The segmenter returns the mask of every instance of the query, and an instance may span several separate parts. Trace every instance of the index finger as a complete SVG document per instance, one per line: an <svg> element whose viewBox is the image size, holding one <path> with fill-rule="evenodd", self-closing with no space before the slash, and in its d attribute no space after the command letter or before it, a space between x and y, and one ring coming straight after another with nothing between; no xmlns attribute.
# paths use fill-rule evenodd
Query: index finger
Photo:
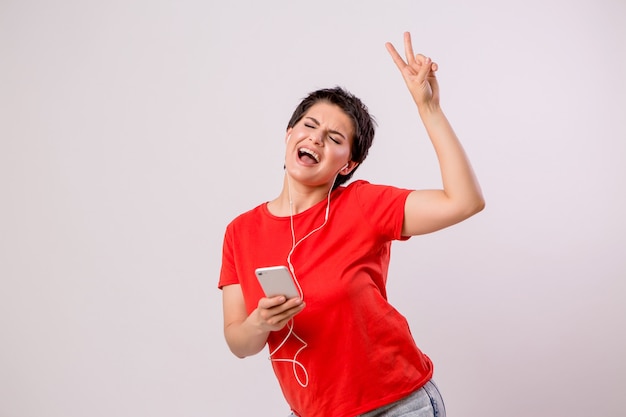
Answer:
<svg viewBox="0 0 626 417"><path fill-rule="evenodd" d="M400 71L404 70L403 69L407 64L399 54L395 48L391 43L387 42L385 45L394 62Z"/></svg>

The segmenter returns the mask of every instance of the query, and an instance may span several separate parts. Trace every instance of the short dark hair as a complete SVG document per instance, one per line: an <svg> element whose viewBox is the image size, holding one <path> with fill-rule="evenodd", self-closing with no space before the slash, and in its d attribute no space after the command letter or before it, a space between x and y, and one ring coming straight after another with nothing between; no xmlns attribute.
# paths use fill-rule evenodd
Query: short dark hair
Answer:
<svg viewBox="0 0 626 417"><path fill-rule="evenodd" d="M301 101L294 111L288 124L287 128L293 128L302 118L309 109L318 102L326 102L336 105L343 110L348 117L352 120L354 131L354 135L351 147L351 160L360 164L364 161L373 142L375 131L375 120L370 114L366 105L357 97L343 88L338 87L317 90L311 93ZM347 175L338 175L333 185L333 189L349 180L358 167L358 165Z"/></svg>

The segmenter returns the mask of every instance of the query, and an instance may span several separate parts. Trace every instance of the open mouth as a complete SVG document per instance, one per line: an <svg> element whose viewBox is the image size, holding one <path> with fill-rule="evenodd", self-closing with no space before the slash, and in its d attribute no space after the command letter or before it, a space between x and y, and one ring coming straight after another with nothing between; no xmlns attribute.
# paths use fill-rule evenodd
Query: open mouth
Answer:
<svg viewBox="0 0 626 417"><path fill-rule="evenodd" d="M319 155L315 152L307 148L302 148L298 149L298 156L301 161L307 164L315 164L319 163Z"/></svg>

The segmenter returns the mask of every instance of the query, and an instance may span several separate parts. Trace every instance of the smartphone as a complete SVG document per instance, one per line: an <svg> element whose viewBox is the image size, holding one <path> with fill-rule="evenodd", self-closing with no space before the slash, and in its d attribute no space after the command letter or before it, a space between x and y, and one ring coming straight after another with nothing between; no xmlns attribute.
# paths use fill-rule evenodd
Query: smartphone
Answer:
<svg viewBox="0 0 626 417"><path fill-rule="evenodd" d="M266 297L271 297L279 295L283 295L288 299L301 296L300 295L290 271L284 266L274 266L255 269L255 273L259 282L265 293Z"/></svg>

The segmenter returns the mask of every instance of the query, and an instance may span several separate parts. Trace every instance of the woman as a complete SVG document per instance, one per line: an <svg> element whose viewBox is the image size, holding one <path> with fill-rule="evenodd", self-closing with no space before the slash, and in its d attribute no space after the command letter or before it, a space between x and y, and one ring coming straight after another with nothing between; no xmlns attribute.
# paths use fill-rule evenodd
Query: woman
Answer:
<svg viewBox="0 0 626 417"><path fill-rule="evenodd" d="M484 202L480 188L461 145L439 105L439 90L435 73L438 66L424 55L414 55L409 32L404 35L406 62L390 43L385 45L403 77L436 152L442 176L443 188L439 190L409 190L357 181L342 187L366 157L374 135L374 122L360 99L339 88L319 90L310 94L296 109L289 122L285 137L285 172L282 190L278 197L239 216L227 226L219 286L223 291L224 325L225 338L232 352L240 358L259 353L268 343L273 367L284 395L294 415L302 417L405 416L445 416L443 402L432 380L433 363L415 344L406 321L388 302L385 291L391 242L439 230L461 221L482 210ZM287 265L299 289L300 296L289 299L283 296L266 297L255 275L255 268Z"/></svg>

